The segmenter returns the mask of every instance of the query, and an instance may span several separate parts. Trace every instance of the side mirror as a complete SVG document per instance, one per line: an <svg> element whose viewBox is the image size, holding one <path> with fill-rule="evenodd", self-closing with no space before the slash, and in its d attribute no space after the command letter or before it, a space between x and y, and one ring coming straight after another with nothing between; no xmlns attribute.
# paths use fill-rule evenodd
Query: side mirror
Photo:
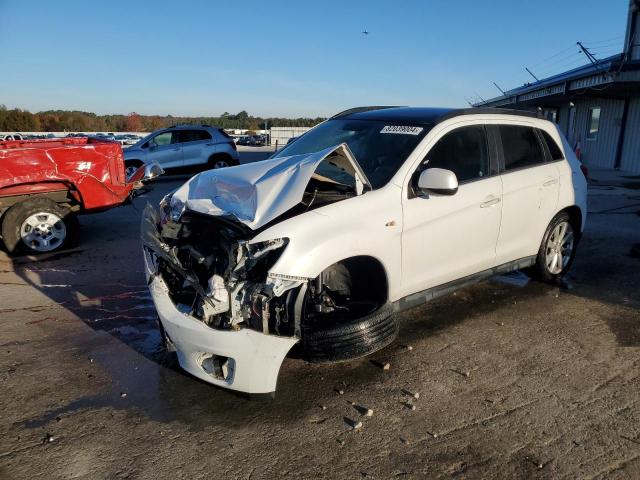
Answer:
<svg viewBox="0 0 640 480"><path fill-rule="evenodd" d="M418 188L426 193L430 192L441 195L454 195L458 189L458 181L455 173L449 170L438 168L426 168L420 175L418 182Z"/></svg>

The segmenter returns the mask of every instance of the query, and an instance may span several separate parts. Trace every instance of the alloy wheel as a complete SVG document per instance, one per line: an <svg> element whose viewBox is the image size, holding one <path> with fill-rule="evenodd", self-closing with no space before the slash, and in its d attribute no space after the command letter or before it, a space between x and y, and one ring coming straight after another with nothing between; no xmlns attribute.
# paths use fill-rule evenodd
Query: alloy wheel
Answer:
<svg viewBox="0 0 640 480"><path fill-rule="evenodd" d="M545 263L549 273L555 275L560 274L570 261L574 245L574 237L573 230L569 222L564 221L555 226L548 238L545 250Z"/></svg>

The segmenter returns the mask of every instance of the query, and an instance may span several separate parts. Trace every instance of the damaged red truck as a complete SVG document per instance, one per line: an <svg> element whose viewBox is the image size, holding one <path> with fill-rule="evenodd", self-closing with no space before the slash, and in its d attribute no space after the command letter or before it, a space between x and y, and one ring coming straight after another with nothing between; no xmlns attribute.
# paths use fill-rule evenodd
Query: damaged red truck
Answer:
<svg viewBox="0 0 640 480"><path fill-rule="evenodd" d="M76 237L78 224L76 215L102 211L126 203L144 180L163 173L158 165L143 166L127 181L125 174L122 149L119 143L89 138L59 138L61 139L0 141L0 230L5 248L11 253L39 253L56 251L71 244Z"/></svg>

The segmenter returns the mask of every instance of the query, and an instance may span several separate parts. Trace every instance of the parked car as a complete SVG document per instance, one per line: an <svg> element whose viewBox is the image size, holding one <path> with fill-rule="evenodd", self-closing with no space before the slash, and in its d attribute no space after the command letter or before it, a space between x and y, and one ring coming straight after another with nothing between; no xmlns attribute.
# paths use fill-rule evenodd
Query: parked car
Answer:
<svg viewBox="0 0 640 480"><path fill-rule="evenodd" d="M235 144L230 136L219 128L206 125L183 125L155 131L124 151L127 175L131 174L144 163L157 162L165 169L171 169L183 167L201 166L212 169L238 165L239 159Z"/></svg>
<svg viewBox="0 0 640 480"><path fill-rule="evenodd" d="M7 141L18 140L22 140L25 138L20 134L17 133L13 134L8 134L1 137L0 136L0 141Z"/></svg>
<svg viewBox="0 0 640 480"><path fill-rule="evenodd" d="M73 242L77 231L77 215L101 211L120 205L128 201L143 180L156 176L162 172L157 165L151 165L146 169L141 169L127 182L125 178L124 163L120 144L86 138L63 138L51 140L0 141L0 230L4 245L9 252L39 253L59 250Z"/></svg>
<svg viewBox="0 0 640 480"><path fill-rule="evenodd" d="M139 136L130 134L123 134L119 135L115 135L115 141L119 142L122 146L125 146L134 145L140 141L142 139Z"/></svg>
<svg viewBox="0 0 640 480"><path fill-rule="evenodd" d="M144 213L142 240L149 285L168 347L176 350L181 366L196 377L222 387L252 393L274 393L281 361L296 343L305 359L318 362L341 361L369 354L389 344L399 332L396 313L490 276L525 268L538 279L554 283L570 269L586 221L586 181L576 157L556 125L528 113L494 109L370 108L348 110L322 123L265 161L200 173L162 200L158 211L149 206Z"/></svg>

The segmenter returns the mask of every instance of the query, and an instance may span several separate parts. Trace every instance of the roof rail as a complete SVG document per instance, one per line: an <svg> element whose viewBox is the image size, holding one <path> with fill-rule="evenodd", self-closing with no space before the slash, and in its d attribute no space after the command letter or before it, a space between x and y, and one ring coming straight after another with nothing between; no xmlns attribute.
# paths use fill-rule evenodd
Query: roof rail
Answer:
<svg viewBox="0 0 640 480"><path fill-rule="evenodd" d="M185 123L181 124L177 124L171 125L165 128L187 127L197 127L216 128L220 128L218 127L214 127L208 124L196 124Z"/></svg>
<svg viewBox="0 0 640 480"><path fill-rule="evenodd" d="M355 113L365 112L368 111L384 109L391 108L397 108L400 106L366 106L362 107L357 107L342 111L329 118L334 119L338 118Z"/></svg>
<svg viewBox="0 0 640 480"><path fill-rule="evenodd" d="M539 110L535 112L526 110L509 109L505 108L481 107L473 107L471 108L465 108L453 110L438 119L439 122L453 117L464 115L493 114L524 116L534 118L544 118Z"/></svg>

